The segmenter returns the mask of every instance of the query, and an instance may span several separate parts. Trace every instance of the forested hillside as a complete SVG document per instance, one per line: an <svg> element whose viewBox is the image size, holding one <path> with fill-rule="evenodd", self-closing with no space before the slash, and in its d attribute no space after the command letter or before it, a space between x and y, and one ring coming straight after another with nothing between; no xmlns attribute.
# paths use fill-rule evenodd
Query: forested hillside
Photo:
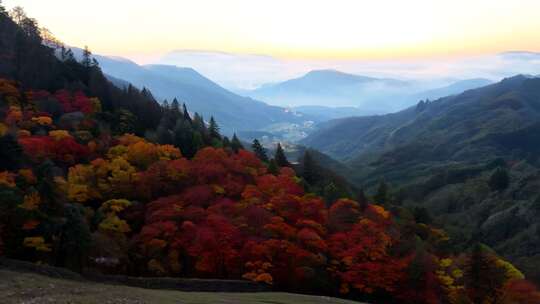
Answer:
<svg viewBox="0 0 540 304"><path fill-rule="evenodd" d="M503 80L499 83L430 102L420 102L417 106L397 113L381 116L351 118L329 122L304 142L309 146L317 148L343 160L356 172L348 175L358 187L375 189L382 179L390 184L392 200L397 204L426 207L439 224L443 224L451 231L459 246L466 247L475 241L481 240L518 264L531 276L539 280L540 251L538 229L538 193L534 190L539 183L538 172L540 165L538 161L538 128L540 121L540 79L523 76L517 76Z"/></svg>
<svg viewBox="0 0 540 304"><path fill-rule="evenodd" d="M41 44L54 42L51 37L39 32L36 22L17 10L12 19L0 8L0 56L9 60L2 60L0 91L0 253L8 257L69 268L73 270L140 276L175 276L193 278L243 279L269 285L276 290L338 296L377 303L523 303L523 299L536 304L540 294L518 269L490 249L478 243L469 250L456 250L446 232L405 207L392 205L381 206L386 197L377 196L378 202L359 195L356 200L345 198L349 193L323 197L305 190L321 192L320 177L309 150L295 173L279 144L273 159L268 159L255 141L253 153L246 151L236 137L229 139L221 135L216 120L210 119L207 125L199 114L192 116L176 102L163 106L158 105L148 90L140 91L131 87L120 89L108 82L87 50L80 63L64 48L59 59L54 56L54 50Z"/></svg>
<svg viewBox="0 0 540 304"><path fill-rule="evenodd" d="M235 132L262 129L278 123L301 124L310 119L304 115L297 114L284 108L270 105L250 98L240 96L225 89L191 68L184 68L168 65L139 65L126 59L111 58L103 56L95 56L104 72L115 77L128 81L138 87L146 87L153 91L160 100L166 99L170 102L176 98L187 105L190 110L209 116L213 116L219 120L225 134L231 134Z"/></svg>
<svg viewBox="0 0 540 304"><path fill-rule="evenodd" d="M475 158L483 159L507 154L505 139L511 137L510 133L530 127L536 123L540 116L539 87L540 79L523 76L517 76L503 80L499 83L430 102L422 101L415 106L396 113L384 115L346 118L332 121L322 124L319 129L302 142L307 145L320 150L338 159L354 162L356 157L360 162L371 154L387 153L389 159L413 161L444 161L448 159L459 161L465 161ZM422 155L405 153L416 149L422 151ZM510 143L510 149L520 143ZM395 151L403 151L400 155ZM401 155L404 159L396 159ZM467 150L468 146L472 151Z"/></svg>

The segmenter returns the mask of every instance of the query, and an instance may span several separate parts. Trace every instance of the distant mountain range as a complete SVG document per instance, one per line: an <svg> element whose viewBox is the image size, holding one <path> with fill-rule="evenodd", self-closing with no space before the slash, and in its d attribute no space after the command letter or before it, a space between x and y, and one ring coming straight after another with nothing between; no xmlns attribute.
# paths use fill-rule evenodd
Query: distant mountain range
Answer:
<svg viewBox="0 0 540 304"><path fill-rule="evenodd" d="M208 118L211 114L221 122L224 133L254 131L262 131L290 129L304 133L302 125L309 121L321 122L338 118L390 113L406 108L422 100L432 100L490 84L490 80L482 78L459 80L443 86L434 86L419 85L418 81L406 81L389 78L377 78L351 74L333 70L314 70L301 77L291 79L283 82L266 84L255 90L242 91L247 97L243 97L222 87L191 68L185 68L169 65L139 65L127 59L116 57L95 56L111 81L119 86L124 86L130 83L138 87L147 87L160 99L171 99L175 97L186 103L191 111L201 113ZM176 51L165 56L163 61L177 62L183 58L187 63L194 58L201 61L205 58L222 58L218 61L228 60L233 63L239 60L243 62L253 60L259 63L266 60L269 65L276 64L276 59L268 56L252 55L245 55L241 58L229 53ZM510 52L499 55L509 57L536 56L536 53Z"/></svg>
<svg viewBox="0 0 540 304"><path fill-rule="evenodd" d="M427 103L423 102L399 112L383 115L339 119L320 124L318 129L301 143L355 166L365 167L364 174L360 174L364 180L373 172L366 169L373 162L377 163L377 170L391 176L394 171L401 170L405 164L440 162L444 163L457 161L468 162L476 162L490 158L507 155L513 149L522 153L531 153L539 149L540 145L533 141L528 142L529 136L535 136L533 131L540 123L540 79L520 75L480 88L466 91L460 94L446 97Z"/></svg>
<svg viewBox="0 0 540 304"><path fill-rule="evenodd" d="M265 84L274 84L299 77L313 70L324 70L331 69L357 75L368 75L379 78L409 79L432 82L415 92L449 85L452 79L456 80L482 78L497 80L517 74L537 74L540 69L539 53L524 51L515 51L455 58L422 58L407 60L398 59L374 60L351 59L347 60L341 59L302 59L282 58L261 54L247 54L206 50L174 50L155 60L151 63L191 67L229 90L242 95L244 90L253 90L261 87Z"/></svg>
<svg viewBox="0 0 540 304"><path fill-rule="evenodd" d="M396 79L376 78L349 74L333 70L318 70L309 72L305 76L276 84L264 86L257 90L245 92L253 98L242 97L220 86L191 68L185 68L168 65L139 65L127 59L116 57L108 57L95 55L100 65L112 82L120 86L125 86L130 83L138 87L147 87L160 99L171 100L175 97L186 103L191 111L198 112L208 118L212 115L221 122L224 133L238 132L243 134L256 130L270 131L288 129L302 132L303 126L307 121L319 122L342 117L359 116L389 112L407 107L421 99L432 99L461 92L465 90L490 83L487 79L475 79L459 81L449 86L412 94L414 84ZM291 110L280 106L273 106L254 100L259 99L270 102L279 100L284 107L289 103L307 103ZM338 105L359 102L360 106L350 107Z"/></svg>
<svg viewBox="0 0 540 304"><path fill-rule="evenodd" d="M240 89L253 89L265 83L275 81L275 79L285 79L290 77L294 70L286 69L283 68L284 64L281 60L271 56L254 54L240 54L217 51L199 50L174 50L159 58L155 63L193 68L224 87L235 92Z"/></svg>
<svg viewBox="0 0 540 304"><path fill-rule="evenodd" d="M191 68L183 68L167 65L139 65L125 58L108 57L96 55L99 65L112 82L119 86L124 86L128 83L140 88L145 87L151 90L158 100L168 99L169 103L175 96L181 102L185 102L190 111L200 113L208 120L213 115L221 125L222 131L226 134L248 130L258 130L278 123L297 124L303 124L308 118L284 108L270 105L247 97L242 97L223 88Z"/></svg>
<svg viewBox="0 0 540 304"><path fill-rule="evenodd" d="M475 78L473 79L469 79L457 81L447 86L442 87L424 91L419 93L413 94L412 99L417 100L422 100L429 99L431 100L452 95L458 94L471 89L477 88L488 85L493 83L491 80L482 78Z"/></svg>
<svg viewBox="0 0 540 304"><path fill-rule="evenodd" d="M246 92L247 95L267 102L273 104L284 106L319 106L342 107L358 106L368 113L370 112L387 111L387 106L380 103L381 99L386 99L404 90L409 84L401 80L376 78L349 74L334 70L314 70L301 77L274 84L269 84L252 91Z"/></svg>
<svg viewBox="0 0 540 304"><path fill-rule="evenodd" d="M413 94L408 96L406 95L395 99L405 101L403 106L407 106L415 103L421 100L432 100L461 93L467 90L484 86L493 83L491 80L479 78L480 79L470 79L458 81L446 86ZM293 107L294 110L315 118L319 121L327 121L333 119L357 116L365 116L374 114L363 106L359 107L338 107L316 106L310 106L305 106Z"/></svg>
<svg viewBox="0 0 540 304"><path fill-rule="evenodd" d="M489 84L492 81L485 79L473 79L461 80L442 87L427 86L417 81L406 81L389 78L376 78L345 73L334 70L314 70L301 77L274 84L267 84L255 90L243 92L248 96L265 101L271 104L294 107L319 117L332 118L358 115L381 114L388 113L406 108L422 99L434 99L463 92L465 90ZM331 114L325 115L323 110L328 107L345 108L337 111L330 110ZM353 110L349 114L346 110Z"/></svg>

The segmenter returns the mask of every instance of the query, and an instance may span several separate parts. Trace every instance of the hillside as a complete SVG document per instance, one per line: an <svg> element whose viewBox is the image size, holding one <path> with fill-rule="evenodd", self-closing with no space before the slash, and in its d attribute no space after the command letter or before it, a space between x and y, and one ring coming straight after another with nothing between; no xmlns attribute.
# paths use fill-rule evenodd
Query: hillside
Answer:
<svg viewBox="0 0 540 304"><path fill-rule="evenodd" d="M147 65L141 66L129 60L99 56L95 56L104 72L109 75L127 81L140 88L146 87L151 90L159 100L168 99L169 103L174 97L186 104L190 110L200 113L208 120L212 115L218 120L224 133L230 135L234 132L262 129L276 123L300 124L309 119L280 107L271 106L259 101L234 94L218 85L191 68L184 68L168 65Z"/></svg>
<svg viewBox="0 0 540 304"><path fill-rule="evenodd" d="M0 269L0 302L7 304L32 303L49 303L66 304L70 303L87 304L116 303L129 304L144 304L148 303L171 304L175 303L196 304L232 303L239 304L263 304L267 303L286 304L352 304L356 302L332 298L283 293L223 293L201 292L184 292L169 290L157 290L102 284L86 281L73 281L29 273L24 273Z"/></svg>
<svg viewBox="0 0 540 304"><path fill-rule="evenodd" d="M341 158L356 172L349 176L357 185L372 189L382 178L390 183L394 190L393 196L396 203L412 206L423 206L451 231L457 242L455 246L464 246L480 239L524 268L529 275L539 281L540 274L537 270L540 262L540 240L537 234L538 206L539 197L535 189L539 183L538 135L540 122L540 79L523 76L516 76L491 85L427 103L420 103L415 107L389 115L343 119L329 122L303 142L307 145ZM490 180L499 166L509 174L509 185L501 190L495 189Z"/></svg>
<svg viewBox="0 0 540 304"><path fill-rule="evenodd" d="M538 84L540 80L523 76L518 76L501 81L500 83L478 89L470 90L458 95L446 97L430 103L420 103L416 106L393 114L340 119L321 124L318 130L302 141L307 145L327 153L336 158L350 160L372 153L391 152L393 148L409 146L416 144L428 146L434 151L431 159L449 159L464 160L472 155L463 149L473 143L475 147L490 147L502 153L502 147L496 145L511 133L530 127L539 119ZM426 159L424 155L416 155L418 159Z"/></svg>

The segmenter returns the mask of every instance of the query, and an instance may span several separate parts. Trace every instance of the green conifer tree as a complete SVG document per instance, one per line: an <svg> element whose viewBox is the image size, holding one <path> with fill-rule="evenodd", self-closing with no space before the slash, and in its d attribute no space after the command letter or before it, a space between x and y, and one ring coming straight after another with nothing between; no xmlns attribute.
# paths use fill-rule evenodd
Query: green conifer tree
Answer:
<svg viewBox="0 0 540 304"><path fill-rule="evenodd" d="M267 163L269 161L268 157L264 148L257 139L254 139L252 145L252 147L253 151L258 158L262 161Z"/></svg>
<svg viewBox="0 0 540 304"><path fill-rule="evenodd" d="M219 127L212 115L212 117L210 119L208 130L209 134L212 139L216 139L221 140L221 136L219 132Z"/></svg>
<svg viewBox="0 0 540 304"><path fill-rule="evenodd" d="M175 120L181 117L182 115L182 114L180 110L180 106L178 101L175 97L171 103L170 108L173 114Z"/></svg>
<svg viewBox="0 0 540 304"><path fill-rule="evenodd" d="M185 103L183 103L183 116L185 120L191 123L192 121L192 120L187 109L187 107Z"/></svg>
<svg viewBox="0 0 540 304"><path fill-rule="evenodd" d="M91 56L92 54L88 47L89 46L85 46L83 50L83 55L81 64L86 68L88 69L89 68L92 66L92 58Z"/></svg>
<svg viewBox="0 0 540 304"><path fill-rule="evenodd" d="M289 161L288 161L286 157L283 149L280 143L278 143L277 147L275 152L274 159L276 163L279 167L290 167L291 165Z"/></svg>
<svg viewBox="0 0 540 304"><path fill-rule="evenodd" d="M233 134L233 138L232 138L230 146L234 152L238 152L240 149L244 149L244 148L240 141L236 135L237 134Z"/></svg>

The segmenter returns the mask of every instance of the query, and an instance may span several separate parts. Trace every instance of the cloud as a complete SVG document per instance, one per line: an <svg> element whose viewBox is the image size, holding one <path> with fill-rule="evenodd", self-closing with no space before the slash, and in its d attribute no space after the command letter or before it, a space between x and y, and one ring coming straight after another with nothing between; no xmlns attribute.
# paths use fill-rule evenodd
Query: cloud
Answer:
<svg viewBox="0 0 540 304"><path fill-rule="evenodd" d="M159 59L157 63L174 65L193 68L227 88L237 91L248 90L258 87L264 84L282 81L300 76L312 70L321 69L333 69L350 73L375 77L383 77L417 81L425 84L426 88L441 86L460 79L479 78L485 78L495 81L518 74L526 74L535 75L540 74L540 53L515 51L497 54L452 58L409 59L383 60L318 60L282 59L264 55L250 54L239 54L211 51L185 50L178 50L167 54Z"/></svg>

